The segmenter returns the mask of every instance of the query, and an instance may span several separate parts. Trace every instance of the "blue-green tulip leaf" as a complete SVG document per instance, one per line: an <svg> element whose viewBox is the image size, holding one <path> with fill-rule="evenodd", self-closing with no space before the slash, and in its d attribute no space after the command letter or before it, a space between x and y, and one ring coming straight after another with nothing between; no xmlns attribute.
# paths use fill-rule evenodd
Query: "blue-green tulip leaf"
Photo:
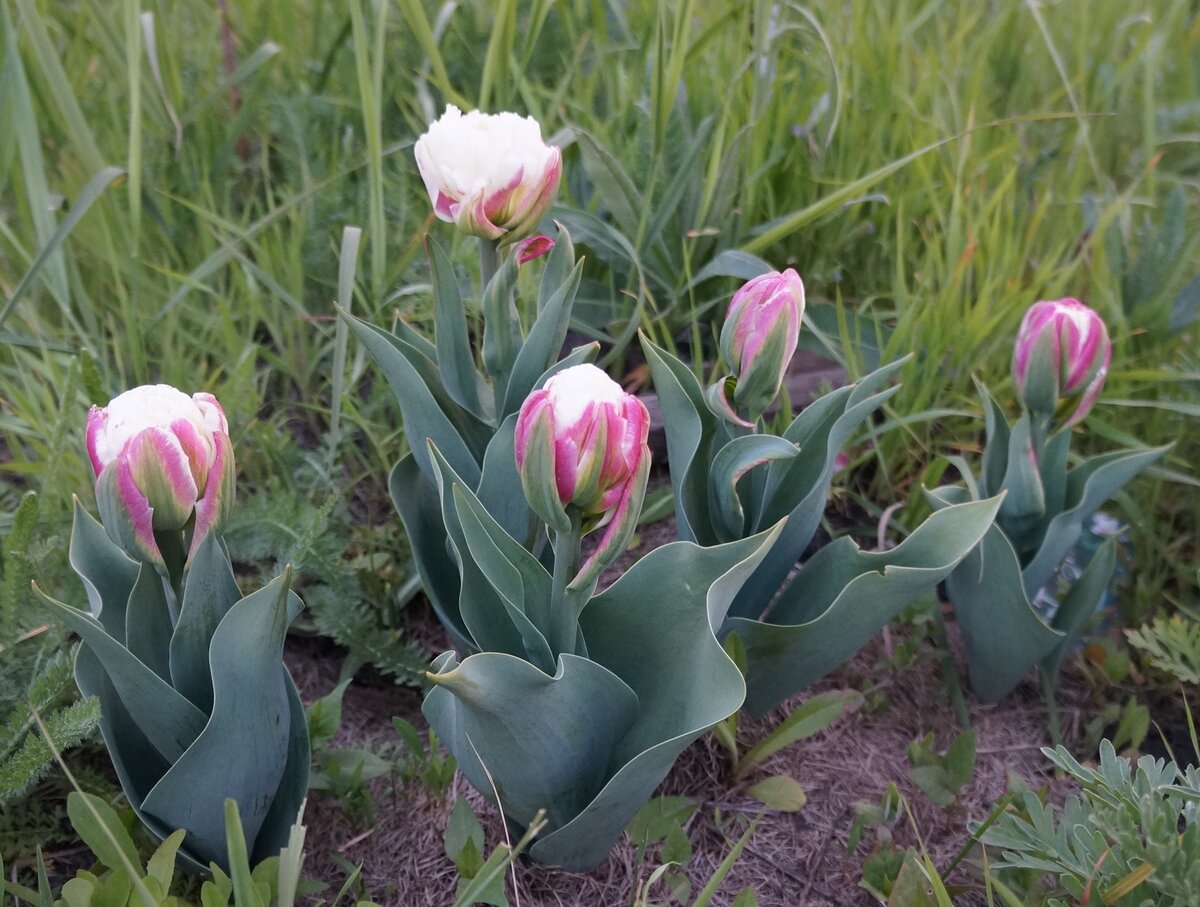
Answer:
<svg viewBox="0 0 1200 907"><path fill-rule="evenodd" d="M457 471L474 485L479 481L480 467L475 454L459 429L447 414L447 409L456 405L448 399L439 400L433 391L441 385L435 367L426 361L421 353L394 335L359 320L340 309L341 316L378 365L398 401L413 458L424 474L432 479L433 473L424 439L432 439Z"/></svg>
<svg viewBox="0 0 1200 907"><path fill-rule="evenodd" d="M584 265L581 261L570 273L566 280L540 309L528 336L517 352L505 390L503 416L517 412L525 399L533 390L539 378L557 359L564 343L569 325L572 308Z"/></svg>
<svg viewBox="0 0 1200 907"><path fill-rule="evenodd" d="M84 645L94 653L130 714L155 750L167 761L174 762L193 743L204 727L208 717L108 634L97 620L84 612L50 598L42 593L43 600L64 623L83 640Z"/></svg>
<svg viewBox="0 0 1200 907"><path fill-rule="evenodd" d="M713 441L717 432L718 421L705 402L703 391L694 374L675 357L658 347L643 334L640 340L650 369L663 418L670 464L678 538L710 545L718 541L712 527L708 467Z"/></svg>
<svg viewBox="0 0 1200 907"><path fill-rule="evenodd" d="M436 709L436 692L452 696L459 713L460 731L474 748L502 796L506 817L520 825L527 826L539 809L545 809L551 825L562 826L587 806L604 784L614 752L638 713L638 696L613 673L593 661L570 654L560 655L557 674L552 677L523 659L498 653L487 652L470 656L452 669L429 675L438 688L429 697ZM484 793L490 792L490 783L473 779Z"/></svg>
<svg viewBox="0 0 1200 907"><path fill-rule="evenodd" d="M110 539L103 527L82 505L77 497L74 501L73 525L69 550L69 562L83 582L92 614L115 640L123 644L125 640L125 615L128 599L139 574L140 566Z"/></svg>
<svg viewBox="0 0 1200 907"><path fill-rule="evenodd" d="M738 634L744 646L747 666L746 711L753 716L762 715L846 661L915 599L933 592L979 541L991 525L999 506L998 498L948 507L932 515L896 548L879 552L863 552L851 539L843 537L821 549L808 560L783 591L764 622L734 616L726 623L726 632Z"/></svg>
<svg viewBox="0 0 1200 907"><path fill-rule="evenodd" d="M506 532L526 547L531 547L539 524L525 497L515 463L515 426L518 415L514 414L504 420L486 449L477 495L489 513Z"/></svg>
<svg viewBox="0 0 1200 907"><path fill-rule="evenodd" d="M753 434L734 438L722 447L713 459L710 472L710 487L713 498L712 513L719 522L719 534L727 540L743 537L745 526L744 506L738 491L738 484L749 471L773 461L785 461L796 457L801 449L786 439L772 435Z"/></svg>
<svg viewBox="0 0 1200 907"><path fill-rule="evenodd" d="M526 658L547 673L554 670L554 659L546 636L551 632L550 601L552 584L550 575L537 559L505 532L488 513L475 496L457 484L453 489L455 508L468 550L465 554L475 562L501 599L510 619L522 638Z"/></svg>
<svg viewBox="0 0 1200 907"><path fill-rule="evenodd" d="M1040 668L1042 673L1053 681L1070 647L1078 640L1092 615L1096 613L1108 589L1116 564L1116 538L1110 538L1099 547L1082 573L1063 597L1051 621L1052 626L1064 636L1042 662Z"/></svg>
<svg viewBox="0 0 1200 907"><path fill-rule="evenodd" d="M1053 650L1063 635L1047 625L1031 606L1023 588L1020 565L1015 551L999 527L991 526L979 544L946 579L946 586L965 645L969 678L976 694L985 702L998 702L1029 674L1030 670ZM937 508L963 501L967 493L961 488L946 488L929 492L929 500Z"/></svg>
<svg viewBox="0 0 1200 907"><path fill-rule="evenodd" d="M1036 554L1023 570L1023 583L1026 594L1032 596L1044 585L1079 538L1083 524L1107 500L1135 476L1165 454L1171 445L1154 448L1118 451L1093 457L1068 472L1063 510L1047 523L1041 544Z"/></svg>
<svg viewBox="0 0 1200 907"><path fill-rule="evenodd" d="M173 630L162 578L149 564L143 564L127 603L125 637L126 647L132 655L169 683L171 682L169 654Z"/></svg>
<svg viewBox="0 0 1200 907"><path fill-rule="evenodd" d="M465 651L475 650L476 646L463 621L459 608L461 585L457 566L449 551L446 533L442 520L441 504L436 485L421 470L412 454L406 454L394 467L389 477L389 493L402 522L425 593L440 621L450 634L456 646Z"/></svg>
<svg viewBox="0 0 1200 907"><path fill-rule="evenodd" d="M173 686L206 714L212 711L212 680L208 669L210 643L218 625L227 612L242 598L228 556L217 534L210 533L201 544L193 558L186 576L179 616L170 641L170 677Z"/></svg>
<svg viewBox="0 0 1200 907"><path fill-rule="evenodd" d="M436 359L443 386L453 400L481 419L485 417L480 401L479 388L480 378L474 366L474 355L471 348L465 308L453 267L439 244L431 237L426 237L426 249L429 260L433 291L436 334Z"/></svg>
<svg viewBox="0 0 1200 907"><path fill-rule="evenodd" d="M575 266L575 255L573 243L569 233L562 224L556 223L556 234L555 245L547 257L539 287L537 309L539 314L546 309L555 295L567 281Z"/></svg>
<svg viewBox="0 0 1200 907"><path fill-rule="evenodd" d="M520 657L525 653L524 641L501 597L480 566L471 555L454 502L453 489L457 486L468 490L468 485L453 469L437 447L430 443L431 458L435 468L441 507L442 534L457 553L457 570L461 583L458 607L463 624L476 648L490 652L501 652Z"/></svg>
<svg viewBox="0 0 1200 907"><path fill-rule="evenodd" d="M232 799L237 803L247 843L251 846L270 809L288 762L292 715L286 670L282 663L283 641L289 624L302 605L289 590L290 571L233 605L213 634L210 657L214 699L212 715L194 743L173 764L142 802L142 810L166 827L188 829L184 851L202 863L213 862L227 870L224 800Z"/></svg>

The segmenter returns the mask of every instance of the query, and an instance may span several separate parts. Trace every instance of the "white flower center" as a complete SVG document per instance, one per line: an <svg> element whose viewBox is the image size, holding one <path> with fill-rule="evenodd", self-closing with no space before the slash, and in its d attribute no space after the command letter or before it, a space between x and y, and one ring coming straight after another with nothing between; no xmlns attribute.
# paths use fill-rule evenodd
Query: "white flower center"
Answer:
<svg viewBox="0 0 1200 907"><path fill-rule="evenodd" d="M563 426L574 424L581 418L590 402L620 405L625 397L624 389L601 369L591 364L581 364L566 369L552 376L545 385L551 399L556 425Z"/></svg>

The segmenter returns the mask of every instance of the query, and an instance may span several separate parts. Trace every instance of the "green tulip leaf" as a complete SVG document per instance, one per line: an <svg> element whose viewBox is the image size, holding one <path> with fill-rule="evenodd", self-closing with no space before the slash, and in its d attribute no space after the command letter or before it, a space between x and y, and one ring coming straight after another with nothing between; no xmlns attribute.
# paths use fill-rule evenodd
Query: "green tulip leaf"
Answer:
<svg viewBox="0 0 1200 907"><path fill-rule="evenodd" d="M563 225L556 222L556 234L555 245L547 257L539 287L537 309L539 315L546 309L555 295L567 281L576 264L574 247L569 233Z"/></svg>
<svg viewBox="0 0 1200 907"><path fill-rule="evenodd" d="M179 616L170 641L170 678L173 686L207 715L212 710L212 680L208 669L210 643L220 621L241 597L226 550L215 533L210 533L201 544L193 558L186 577Z"/></svg>
<svg viewBox="0 0 1200 907"><path fill-rule="evenodd" d="M524 828L543 807L551 824L560 827L583 810L604 785L610 760L638 713L638 698L628 686L603 666L571 654L560 655L557 674L552 677L523 659L498 653L487 652L467 657L461 664L451 664L429 677L436 686L427 699L425 712L441 737L438 709L449 706L457 710L458 731L469 747L473 747L503 798L505 817ZM492 786L486 778L470 779L485 794Z"/></svg>
<svg viewBox="0 0 1200 907"><path fill-rule="evenodd" d="M1004 479L1008 469L1008 459L1010 446L1011 430L1003 409L997 402L983 383L976 378L975 383L981 398L985 420L985 434L986 442L982 456L981 489L983 494L992 495L997 494L1004 485Z"/></svg>
<svg viewBox="0 0 1200 907"><path fill-rule="evenodd" d="M469 489L468 485L454 470L438 448L431 441L429 448L435 470L441 505L441 533L445 544L447 540L456 552L457 570L461 583L458 607L463 624L477 649L487 652L501 652L520 657L526 652L524 640L501 596L482 568L472 557L454 502L453 488Z"/></svg>
<svg viewBox="0 0 1200 907"><path fill-rule="evenodd" d="M590 658L561 654L555 678L520 659L493 653L471 656L459 665L450 652L435 661L433 678L437 685L426 698L425 714L475 787L494 797L491 776L507 816L517 824L528 822L539 807L548 809L549 826L530 849L533 859L583 871L600 863L640 806L647 800L685 747L740 706L745 688L741 676L714 636L737 590L778 535L778 528L752 538L708 549L682 541L652 551L583 608L579 622ZM656 590L652 601L647 601L646 589Z"/></svg>
<svg viewBox="0 0 1200 907"><path fill-rule="evenodd" d="M998 702L1027 676L1030 670L1051 652L1062 638L1062 634L1047 625L1032 607L1022 585L1021 568L1015 551L999 527L991 526L979 544L946 579L946 586L967 651L968 674L974 691L985 702ZM965 500L966 490L959 488L942 488L929 493L928 498L935 507L945 508Z"/></svg>
<svg viewBox="0 0 1200 907"><path fill-rule="evenodd" d="M456 484L453 489L455 508L468 550L467 555L473 559L501 599L512 623L522 637L525 657L544 672L554 671L554 658L547 640L551 627L549 608L551 593L551 577L539 561L501 528L473 494Z"/></svg>
<svg viewBox="0 0 1200 907"><path fill-rule="evenodd" d="M101 524L74 498L73 525L69 550L69 562L83 583L92 613L115 640L123 644L125 640L125 613L129 596L138 578L140 565L129 557L111 540Z"/></svg>
<svg viewBox="0 0 1200 907"><path fill-rule="evenodd" d="M514 293L519 272L515 254L503 255L499 266L483 290L481 304L484 322L482 348L482 356L485 370L492 380L494 397L497 402L503 402L515 359L522 344L522 326L514 302ZM494 414L497 421L502 420L507 413L499 412Z"/></svg>
<svg viewBox="0 0 1200 907"><path fill-rule="evenodd" d="M713 497L711 512L719 522L718 531L722 539L729 540L743 537L745 528L744 506L738 491L738 484L749 471L774 461L786 461L796 457L800 450L798 446L778 436L754 434L734 438L722 447L713 459L710 471L710 486ZM752 507L760 502L751 500Z"/></svg>
<svg viewBox="0 0 1200 907"><path fill-rule="evenodd" d="M514 413L504 420L489 444L484 456L481 479L476 493L488 512L508 534L527 547L532 547L534 536L539 524L524 495L515 461L515 426L517 417Z"/></svg>
<svg viewBox="0 0 1200 907"><path fill-rule="evenodd" d="M481 378L475 369L464 305L453 266L438 243L431 237L426 236L426 250L429 261L433 288L436 340L436 359L443 386L453 400L482 420L486 417L480 402L479 389Z"/></svg>
<svg viewBox="0 0 1200 907"><path fill-rule="evenodd" d="M136 812L145 797L171 765L162 757L131 716L100 660L90 648L81 645L76 656L75 675L80 691L84 696L95 696L101 701L100 730L123 791ZM170 829L161 829L163 835Z"/></svg>
<svg viewBox="0 0 1200 907"><path fill-rule="evenodd" d="M590 657L625 681L639 698L638 718L621 742L611 766L616 769L598 796L565 826L548 829L530 849L534 859L576 870L588 869L601 862L640 806L648 799L684 749L741 705L745 687L740 673L714 637L737 590L779 535L779 527L751 538L706 549L681 541L653 550L586 606L579 619ZM655 595L648 601L645 589L655 589Z"/></svg>
<svg viewBox="0 0 1200 907"><path fill-rule="evenodd" d="M764 622L735 616L727 622L726 633L736 633L745 647L747 670L746 711L753 716L762 715L846 661L915 599L933 592L978 543L990 527L1000 504L1000 498L958 504L933 514L896 548L880 552L864 552L846 536L828 545L811 557L785 588Z"/></svg>
<svg viewBox="0 0 1200 907"><path fill-rule="evenodd" d="M705 401L703 391L694 374L678 359L654 344L643 333L641 343L650 369L663 419L671 470L678 538L712 545L718 541L712 530L708 468L710 453L718 427L718 420Z"/></svg>
<svg viewBox="0 0 1200 907"><path fill-rule="evenodd" d="M572 270L567 278L540 309L528 337L517 352L505 390L502 418L517 412L547 368L555 362L563 346L569 326L572 308L582 274L583 262L579 262Z"/></svg>
<svg viewBox="0 0 1200 907"><path fill-rule="evenodd" d="M443 627L449 632L456 646L465 651L475 650L476 646L463 621L459 608L461 585L457 566L448 549L446 533L442 522L441 505L436 485L421 470L412 454L406 454L394 467L389 477L389 493L403 524L416 567L426 594Z"/></svg>
<svg viewBox="0 0 1200 907"><path fill-rule="evenodd" d="M152 670L166 682L171 683L169 654L173 630L162 578L149 564L143 564L127 602L125 637L126 647L133 656Z"/></svg>
<svg viewBox="0 0 1200 907"><path fill-rule="evenodd" d="M96 619L83 612L40 593L44 601L59 618L79 636L100 662L118 696L155 750L169 762L174 762L193 743L204 727L208 717L108 634Z"/></svg>
<svg viewBox="0 0 1200 907"><path fill-rule="evenodd" d="M1108 589L1116 564L1116 538L1110 538L1099 547L1080 576L1072 585L1063 598L1051 621L1052 627L1064 635L1040 666L1041 673L1053 681L1070 647L1082 634L1089 620L1096 612Z"/></svg>
<svg viewBox="0 0 1200 907"><path fill-rule="evenodd" d="M202 732L147 795L140 809L166 827L188 829L184 852L203 866L212 861L227 869L224 799L236 801L246 839L252 846L275 798L288 763L292 712L282 654L285 631L302 606L289 590L290 569L283 575L235 604L216 628L210 650L210 667L213 683L213 712Z"/></svg>
<svg viewBox="0 0 1200 907"><path fill-rule="evenodd" d="M1100 506L1135 476L1165 454L1171 447L1167 445L1162 447L1118 451L1094 457L1074 468L1067 475L1064 509L1047 522L1036 554L1023 570L1023 583L1026 595L1033 596L1047 581L1078 539L1083 525Z"/></svg>
<svg viewBox="0 0 1200 907"><path fill-rule="evenodd" d="M839 414L836 406L818 409L826 417L805 427L805 432L785 433L785 439L800 446L804 452L802 456L770 463L761 511L752 529L760 528L786 516L787 525L779 541L768 554L756 573L743 587L731 609L734 616L755 618L774 596L808 546L823 514L835 468L836 456L853 432L900 388L895 386L876 393L870 393L902 364L903 360L884 367L850 388L848 394L832 393L845 402L845 409Z"/></svg>
<svg viewBox="0 0 1200 907"><path fill-rule="evenodd" d="M339 308L339 313L382 371L400 406L406 435L410 440L411 454L423 473L432 479L433 473L424 439L433 439L457 471L475 485L481 473L478 459L457 426L447 414L447 410L456 406L450 399L439 400L434 389L440 389L440 379L434 365L415 347L396 336L366 323ZM463 418L471 418L467 412L459 410Z"/></svg>

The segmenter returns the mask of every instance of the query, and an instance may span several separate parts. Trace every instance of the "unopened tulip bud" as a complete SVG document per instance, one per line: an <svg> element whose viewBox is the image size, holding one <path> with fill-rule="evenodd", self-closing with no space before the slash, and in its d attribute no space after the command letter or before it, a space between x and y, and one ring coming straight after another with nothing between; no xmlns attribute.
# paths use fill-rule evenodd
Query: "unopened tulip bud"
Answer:
<svg viewBox="0 0 1200 907"><path fill-rule="evenodd" d="M739 289L731 301L720 337L721 351L736 381L733 387L732 404L738 421L750 425L763 414L777 396L797 345L805 303L804 285L794 269L772 272L752 279Z"/></svg>
<svg viewBox="0 0 1200 907"><path fill-rule="evenodd" d="M594 576L624 550L633 535L645 495L650 459L648 444L649 414L639 398L626 392L596 365L584 364L567 368L551 377L542 389L534 391L523 403L516 423L515 460L527 498L534 512L557 531L568 531L577 521L584 532L607 526L607 531L575 582Z"/></svg>
<svg viewBox="0 0 1200 907"><path fill-rule="evenodd" d="M191 531L189 557L224 518L232 504L234 463L227 422L221 406L211 394L197 393L190 397L169 385L144 385L122 393L103 408L92 406L87 419L87 450L97 478L97 498L105 528L113 539L129 553L162 569L164 560L154 533Z"/></svg>
<svg viewBox="0 0 1200 907"><path fill-rule="evenodd" d="M436 215L467 233L492 240L515 241L533 231L554 198L561 172L561 150L543 142L538 121L512 113L486 114L476 111L465 114L451 104L444 113L417 141L413 152Z"/></svg>
<svg viewBox="0 0 1200 907"><path fill-rule="evenodd" d="M1031 306L1023 318L1014 347L1013 377L1017 395L1023 406L1032 413L1048 416L1068 414L1061 424L1065 427L1077 423L1086 416L1101 392L1111 358L1112 350L1105 324L1096 312L1078 300L1068 298L1055 301L1040 301Z"/></svg>
<svg viewBox="0 0 1200 907"><path fill-rule="evenodd" d="M517 263L519 267L548 253L555 247L555 241L545 234L535 234L521 240L517 245L515 251Z"/></svg>

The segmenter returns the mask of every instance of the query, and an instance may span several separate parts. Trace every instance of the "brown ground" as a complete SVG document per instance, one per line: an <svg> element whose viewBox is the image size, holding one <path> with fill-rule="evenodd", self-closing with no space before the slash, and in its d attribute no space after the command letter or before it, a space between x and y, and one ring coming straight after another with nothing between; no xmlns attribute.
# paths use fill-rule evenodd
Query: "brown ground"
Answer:
<svg viewBox="0 0 1200 907"><path fill-rule="evenodd" d="M990 805L1005 792L1007 772L1014 771L1036 786L1050 782L1039 747L1046 743L1045 708L1032 684L1025 685L1000 706L969 705L978 733L978 755L974 776L955 807L943 808L932 803L908 781L907 744L932 730L942 750L958 731L935 659L925 656L903 670L878 663L887 659L886 641L879 638L852 661L790 703L792 707L819 690L862 687L872 679L890 702L884 710L862 712L773 756L757 778L776 773L793 774L806 788L809 802L799 814L772 814L764 820L712 904L726 907L742 887L753 886L763 907L878 903L858 886L863 860L876 840L870 829L854 854L845 850L856 801L878 801L890 780L897 783L909 802L921 837L938 867L946 867L966 841L966 823L986 817ZM458 875L443 851L442 837L454 796L466 796L487 829L489 849L504 839L498 812L458 776L450 794L442 801L419 784L375 781L376 823L370 831L352 827L333 798L315 796L308 807L308 875L342 886L345 862L362 865L363 895L386 907L449 907ZM659 792L700 797L702 804L687 829L695 850L688 871L698 892L733 844L715 825L714 809L754 811L754 803L731 782L723 754L711 737L705 737L684 753ZM623 839L603 866L587 874L573 874L526 863L517 866L516 892L509 880L509 902L524 907L617 907L631 903L636 850ZM395 741L390 718L401 714L422 728L417 692L367 680L351 684L345 699L341 744ZM306 702L328 691L337 681L338 660L327 642L292 640L287 657ZM1067 740L1077 738L1086 693L1067 694L1062 710ZM762 721L742 727L742 747L754 744L787 713L782 709ZM896 844L918 846L916 831L903 819L895 831ZM947 882L970 883L971 869L965 862ZM419 635L436 644L437 630L426 624ZM641 872L643 879L657 865L651 857ZM955 903L983 903L969 895ZM667 902L665 890L656 890L657 901Z"/></svg>

